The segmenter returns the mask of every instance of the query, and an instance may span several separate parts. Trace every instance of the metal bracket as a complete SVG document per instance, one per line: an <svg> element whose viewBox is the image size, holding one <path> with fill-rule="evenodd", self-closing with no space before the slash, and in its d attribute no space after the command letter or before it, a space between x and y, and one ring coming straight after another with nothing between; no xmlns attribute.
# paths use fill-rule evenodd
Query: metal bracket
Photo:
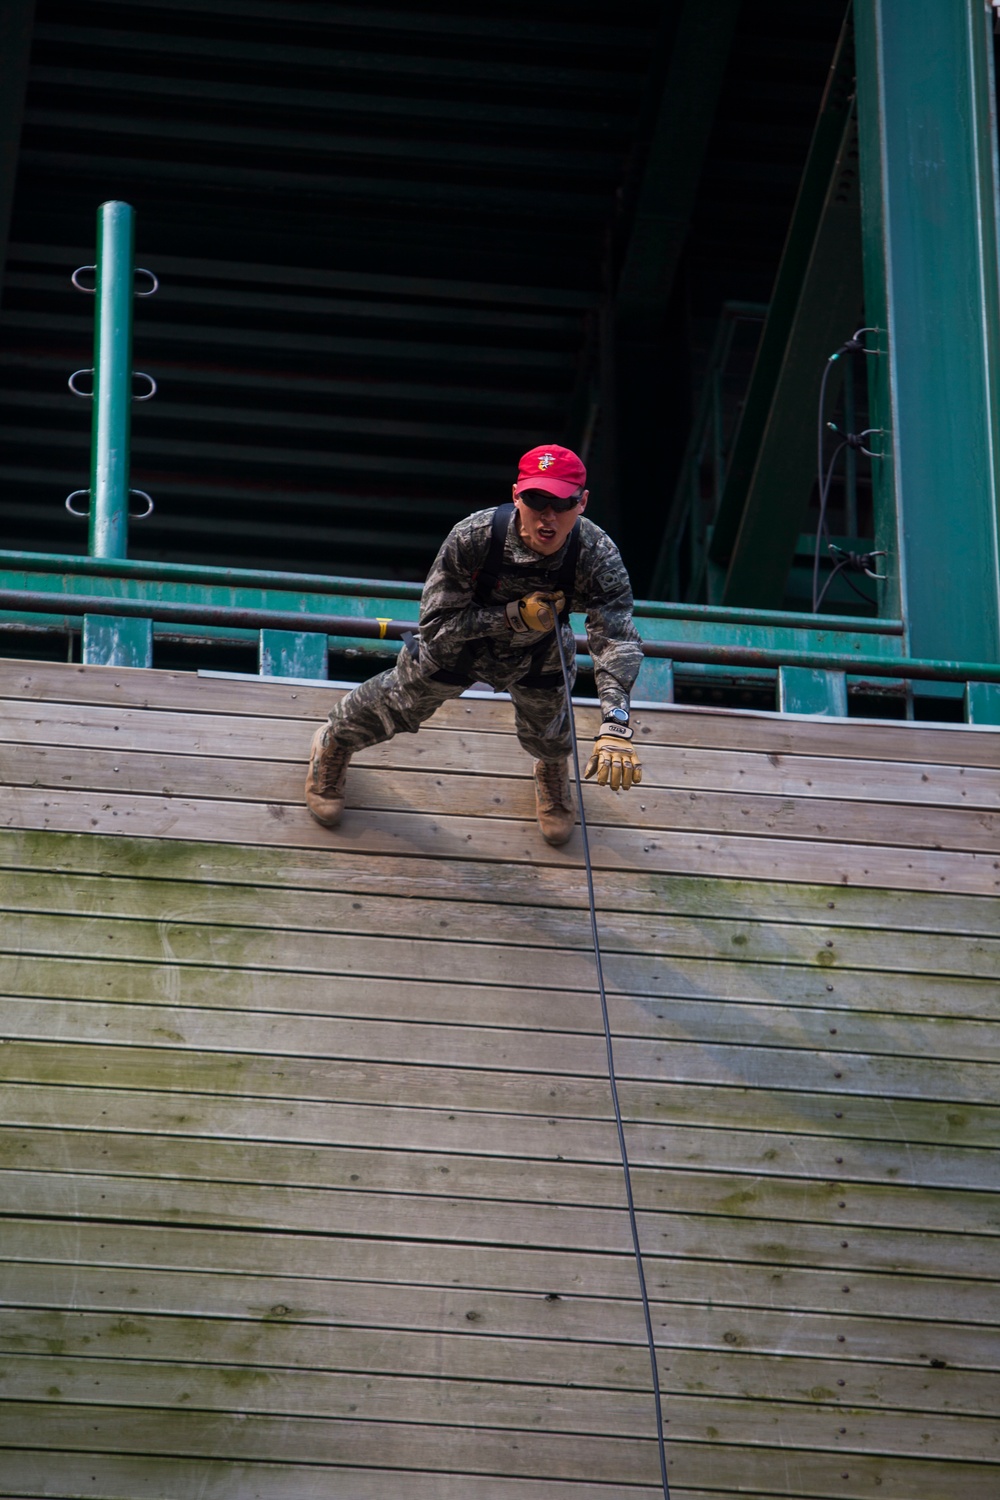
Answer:
<svg viewBox="0 0 1000 1500"><path fill-rule="evenodd" d="M149 390L144 394L136 394L133 390L132 397L133 401L146 401L152 398L157 392L157 382L149 373L140 371L133 371L133 380L137 377L149 382ZM75 384L76 378L81 375L94 373L93 367L81 369L73 372L67 381L69 388L74 395L86 399L93 399L94 391L80 391Z"/></svg>
<svg viewBox="0 0 1000 1500"><path fill-rule="evenodd" d="M93 399L93 390L88 392L79 390L74 383L77 377L84 374L94 374L93 367L80 369L75 371L68 377L67 384L70 390L75 396L86 399Z"/></svg>
<svg viewBox="0 0 1000 1500"><path fill-rule="evenodd" d="M147 297L153 295L158 291L160 283L156 275L150 269L139 267L134 267L134 274L150 277L152 284L148 291L134 291L135 297ZM95 295L96 287L83 286L78 279L81 273L88 271L96 271L96 265L86 265L77 268L71 275L71 282L76 289L88 295Z"/></svg>
<svg viewBox="0 0 1000 1500"><path fill-rule="evenodd" d="M154 512L154 502L148 493L131 487L128 494L135 494L146 501L146 509L142 511L129 511L129 519L145 519ZM66 499L65 504L66 509L73 515L79 518L87 518L90 510L77 510L71 502L79 495L90 496L90 488L73 490Z"/></svg>

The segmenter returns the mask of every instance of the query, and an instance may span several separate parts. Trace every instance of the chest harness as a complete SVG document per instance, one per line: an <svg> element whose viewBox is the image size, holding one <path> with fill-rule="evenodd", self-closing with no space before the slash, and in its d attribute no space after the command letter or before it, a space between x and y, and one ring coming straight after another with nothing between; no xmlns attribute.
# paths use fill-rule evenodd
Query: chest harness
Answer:
<svg viewBox="0 0 1000 1500"><path fill-rule="evenodd" d="M473 601L477 606L486 607L497 602L493 596L501 577L516 576L523 584L523 594L539 590L554 593L561 590L567 601L558 618L559 627L569 619L569 603L574 589L580 538L579 519L569 535L563 560L556 572L545 571L533 564L522 565L505 562L504 548L511 517L515 508L513 502L506 502L495 509L492 521L488 554L484 563L473 576ZM531 649L529 671L517 685L528 688L552 689L562 685L561 671L544 671L544 663L553 643L554 631L550 631ZM431 680L467 687L477 678L472 661L478 651L490 645L489 639L484 637L464 643L452 669L435 671Z"/></svg>

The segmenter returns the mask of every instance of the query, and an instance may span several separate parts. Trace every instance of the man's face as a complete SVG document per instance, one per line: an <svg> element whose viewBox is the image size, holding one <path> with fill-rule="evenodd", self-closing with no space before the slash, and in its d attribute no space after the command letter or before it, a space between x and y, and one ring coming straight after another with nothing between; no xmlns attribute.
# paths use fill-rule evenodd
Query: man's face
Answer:
<svg viewBox="0 0 1000 1500"><path fill-rule="evenodd" d="M544 510L538 511L530 508L519 495L515 484L512 491L516 510L518 531L521 539L529 549L543 556L554 555L562 548L578 518L584 512L590 491L584 491L576 504L566 511L556 511L553 505L548 505ZM537 493L541 486L535 486L532 493Z"/></svg>

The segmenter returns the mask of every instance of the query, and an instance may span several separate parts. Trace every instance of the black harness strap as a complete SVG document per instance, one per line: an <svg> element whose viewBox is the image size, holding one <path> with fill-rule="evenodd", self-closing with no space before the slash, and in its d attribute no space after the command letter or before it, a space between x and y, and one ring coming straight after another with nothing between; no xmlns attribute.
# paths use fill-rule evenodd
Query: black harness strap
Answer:
<svg viewBox="0 0 1000 1500"><path fill-rule="evenodd" d="M489 548L486 560L474 576L473 583L473 597L476 604L484 607L492 602L492 596L503 573L503 557L506 537L514 507L513 501L496 506L492 520Z"/></svg>
<svg viewBox="0 0 1000 1500"><path fill-rule="evenodd" d="M566 597L566 603L559 616L559 624L569 620L569 603L575 583L580 537L579 520L574 526L569 537L564 557L556 574L542 574L531 567L504 567L504 548L514 506L512 500L496 507L492 520L489 547L486 559L473 578L473 600L481 608L490 605L501 577L513 574L524 575L526 582L554 593L561 590ZM553 632L548 632L531 650L531 668L519 685L531 688L551 689L560 685L562 680L560 671L544 672L542 668L552 642ZM477 650L489 642L484 638L468 642L463 646L452 670L440 670L432 675L433 679L452 685L468 686L473 680L472 660Z"/></svg>

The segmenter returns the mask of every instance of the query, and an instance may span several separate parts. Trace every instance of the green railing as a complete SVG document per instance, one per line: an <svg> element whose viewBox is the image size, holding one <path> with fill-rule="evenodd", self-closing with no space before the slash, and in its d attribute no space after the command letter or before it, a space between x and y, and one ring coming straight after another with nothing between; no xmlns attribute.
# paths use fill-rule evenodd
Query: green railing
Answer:
<svg viewBox="0 0 1000 1500"><path fill-rule="evenodd" d="M81 639L81 659L93 665L151 667L157 642L182 641L205 648L253 647L260 674L321 680L331 673L365 676L391 662L418 619L420 585L341 577L147 562L128 559L129 465L132 324L134 220L129 205L108 202L98 210L91 478L88 499L90 557L0 551L0 637L59 633ZM639 600L635 613L646 657L635 692L638 701L672 702L676 684L721 692L755 689L781 711L844 715L850 697L911 696L914 682L962 696L968 722L1000 725L1000 665L913 660L905 656L904 626L900 621ZM574 616L580 670L591 671L582 617ZM719 407L708 412L718 428Z"/></svg>

